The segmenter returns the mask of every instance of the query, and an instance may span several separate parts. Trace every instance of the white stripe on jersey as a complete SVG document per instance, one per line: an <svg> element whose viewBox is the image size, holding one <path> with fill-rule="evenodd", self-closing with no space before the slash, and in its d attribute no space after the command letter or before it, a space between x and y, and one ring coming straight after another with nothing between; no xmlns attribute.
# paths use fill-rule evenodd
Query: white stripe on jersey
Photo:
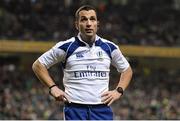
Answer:
<svg viewBox="0 0 180 121"><path fill-rule="evenodd" d="M126 70L129 66L129 64L125 58L122 54L117 45L96 35L96 40L92 47L89 47L89 45L83 41L81 39L79 35L77 36L79 37L73 37L70 39L66 41L62 41L58 43L51 49L45 53L40 57L39 56L39 61L48 68L58 62L63 62L64 66L64 73L63 82L65 87L65 91L68 97L69 101L77 103L86 104L101 104L101 96L104 92L109 90L109 80L110 64L114 65L120 73Z"/></svg>

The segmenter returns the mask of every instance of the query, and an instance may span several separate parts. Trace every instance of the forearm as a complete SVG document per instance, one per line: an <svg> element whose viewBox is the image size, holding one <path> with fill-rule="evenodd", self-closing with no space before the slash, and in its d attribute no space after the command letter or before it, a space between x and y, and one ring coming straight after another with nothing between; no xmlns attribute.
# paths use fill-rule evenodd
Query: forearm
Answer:
<svg viewBox="0 0 180 121"><path fill-rule="evenodd" d="M124 91L126 88L127 88L130 82L132 77L132 73L133 73L131 68L130 66L127 70L122 73L121 72L120 80L117 86L118 87L122 87Z"/></svg>
<svg viewBox="0 0 180 121"><path fill-rule="evenodd" d="M49 87L55 84L55 83L51 77L50 76L47 69L46 70L46 66L45 68L37 59L33 64L32 68L34 72L40 81L44 84Z"/></svg>
<svg viewBox="0 0 180 121"><path fill-rule="evenodd" d="M126 69L122 74L121 72L120 80L117 86L117 87L121 87L123 89L122 92L119 92L118 89L115 89L111 91L108 91L102 94L102 102L106 104L111 105L114 101L119 99L123 94L123 90L125 90L129 84L132 77L132 71L130 66L128 69Z"/></svg>

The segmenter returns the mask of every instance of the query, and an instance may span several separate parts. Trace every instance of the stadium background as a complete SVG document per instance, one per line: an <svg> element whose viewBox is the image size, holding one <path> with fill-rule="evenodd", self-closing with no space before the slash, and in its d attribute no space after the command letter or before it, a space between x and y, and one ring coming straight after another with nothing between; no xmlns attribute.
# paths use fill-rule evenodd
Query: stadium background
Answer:
<svg viewBox="0 0 180 121"><path fill-rule="evenodd" d="M114 119L180 119L180 75L180 23L180 0L174 0L97 0L23 0L1 0L0 3L0 119L62 119L63 115L62 111L63 105L55 101L52 97L48 95L48 89L40 83L33 73L31 68L32 64L43 52L47 50L57 42L67 39L72 36L77 34L73 23L74 19L73 16L75 11L80 5L87 4L93 5L97 8L100 21L100 29L98 34L119 44L120 48L131 64L133 69L134 75L131 83L122 98L111 106L115 112ZM62 72L58 63L57 66L51 67L50 72L57 83L63 89L61 80ZM117 83L118 77L116 70L112 66L110 88L113 89Z"/></svg>

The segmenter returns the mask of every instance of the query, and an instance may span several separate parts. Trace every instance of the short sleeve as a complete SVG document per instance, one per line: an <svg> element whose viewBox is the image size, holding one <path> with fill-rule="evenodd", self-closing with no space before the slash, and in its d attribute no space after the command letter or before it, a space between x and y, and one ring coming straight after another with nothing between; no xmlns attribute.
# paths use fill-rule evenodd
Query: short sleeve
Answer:
<svg viewBox="0 0 180 121"><path fill-rule="evenodd" d="M123 72L130 66L128 62L121 52L119 48L117 46L117 50L116 48L111 54L112 58L112 65L116 67L118 71L119 72Z"/></svg>
<svg viewBox="0 0 180 121"><path fill-rule="evenodd" d="M43 54L38 58L39 62L47 68L49 68L53 65L59 62L63 61L63 60L65 56L65 51L60 48L59 47L64 43L60 42L58 43L49 50Z"/></svg>

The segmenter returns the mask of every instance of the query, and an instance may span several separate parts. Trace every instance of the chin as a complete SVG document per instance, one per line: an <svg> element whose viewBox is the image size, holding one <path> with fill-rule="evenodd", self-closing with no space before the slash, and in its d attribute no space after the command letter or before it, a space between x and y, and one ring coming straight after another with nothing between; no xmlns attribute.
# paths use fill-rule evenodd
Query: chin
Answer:
<svg viewBox="0 0 180 121"><path fill-rule="evenodd" d="M87 38L88 37L92 37L96 35L92 33L91 33L86 33Z"/></svg>

